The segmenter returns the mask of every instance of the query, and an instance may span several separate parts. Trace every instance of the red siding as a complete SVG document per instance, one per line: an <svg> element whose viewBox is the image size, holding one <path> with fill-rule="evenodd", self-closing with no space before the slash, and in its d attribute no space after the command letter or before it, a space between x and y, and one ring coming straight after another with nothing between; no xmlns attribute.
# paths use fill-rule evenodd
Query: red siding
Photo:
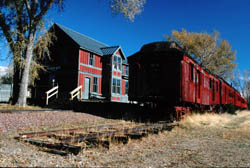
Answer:
<svg viewBox="0 0 250 168"><path fill-rule="evenodd" d="M78 83L79 86L82 85L82 91L84 91L84 75L83 74L79 74L79 82L78 80L79 84Z"/></svg>
<svg viewBox="0 0 250 168"><path fill-rule="evenodd" d="M120 54L119 49L115 54L120 56Z"/></svg>
<svg viewBox="0 0 250 168"><path fill-rule="evenodd" d="M84 64L88 64L88 57L89 53L86 51L80 50L80 63Z"/></svg>
<svg viewBox="0 0 250 168"><path fill-rule="evenodd" d="M125 95L125 80L122 80L122 93L121 91L122 95Z"/></svg>
<svg viewBox="0 0 250 168"><path fill-rule="evenodd" d="M102 68L101 57L96 55L95 56L94 60L95 62L95 67Z"/></svg>
<svg viewBox="0 0 250 168"><path fill-rule="evenodd" d="M84 50L80 50L80 63L88 65L89 53L89 52ZM98 55L94 55L94 66L100 68L102 68L101 58L102 57Z"/></svg>
<svg viewBox="0 0 250 168"><path fill-rule="evenodd" d="M101 90L102 84L101 86L102 78L98 78L99 83L98 86L99 84L98 89L98 93L101 94Z"/></svg>
<svg viewBox="0 0 250 168"><path fill-rule="evenodd" d="M119 72L113 71L113 76L120 77L121 77L121 73Z"/></svg>
<svg viewBox="0 0 250 168"><path fill-rule="evenodd" d="M122 70L124 76L125 74L125 65L123 65L122 68L123 72Z"/></svg>
<svg viewBox="0 0 250 168"><path fill-rule="evenodd" d="M112 101L120 101L120 97L112 97Z"/></svg>

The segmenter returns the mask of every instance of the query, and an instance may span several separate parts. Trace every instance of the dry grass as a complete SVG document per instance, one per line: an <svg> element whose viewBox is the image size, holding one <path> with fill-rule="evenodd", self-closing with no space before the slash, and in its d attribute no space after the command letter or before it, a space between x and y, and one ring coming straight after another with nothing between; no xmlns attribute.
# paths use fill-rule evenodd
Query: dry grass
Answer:
<svg viewBox="0 0 250 168"><path fill-rule="evenodd" d="M18 142L13 139L13 135L9 132L0 134L0 166L14 166L25 167L29 166L62 167L250 167L250 132L248 129L250 126L250 111L240 111L236 115L222 114L207 114L201 115L197 114L191 115L179 122L180 127L175 127L172 131L168 131L155 135L150 135L140 140L130 140L128 144L113 144L109 150L102 148L95 148L82 151L78 156L70 155L65 157L40 151L23 143ZM100 120L99 123L104 122ZM85 117L91 117L87 115Z"/></svg>
<svg viewBox="0 0 250 168"><path fill-rule="evenodd" d="M240 129L244 129L244 127L249 127L250 125L250 112L248 111L238 111L237 110L236 115L226 114L228 113L220 114L213 113L197 114L193 114L186 117L185 119L181 120L179 124L183 127L188 129L200 127L220 128L231 127L236 127Z"/></svg>
<svg viewBox="0 0 250 168"><path fill-rule="evenodd" d="M180 127L187 129L205 129L216 130L221 131L222 136L224 139L231 140L245 140L245 141L250 139L250 111L244 111L238 111L237 110L236 115L226 114L196 114L191 115L180 121Z"/></svg>
<svg viewBox="0 0 250 168"><path fill-rule="evenodd" d="M48 110L48 108L42 108L38 106L31 106L27 105L26 107L15 106L10 104L2 103L0 105L0 111L3 110Z"/></svg>

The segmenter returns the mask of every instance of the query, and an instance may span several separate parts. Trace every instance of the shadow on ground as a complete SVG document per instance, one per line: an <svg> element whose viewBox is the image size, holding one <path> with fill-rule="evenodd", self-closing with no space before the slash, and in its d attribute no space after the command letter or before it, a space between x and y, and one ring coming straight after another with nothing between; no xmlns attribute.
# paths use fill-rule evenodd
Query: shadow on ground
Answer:
<svg viewBox="0 0 250 168"><path fill-rule="evenodd" d="M139 122L151 122L166 121L170 120L166 117L170 115L166 115L167 109L166 111L162 110L153 110L149 107L144 107L140 106L137 104L124 103L112 102L79 102L75 101L77 102L73 102L72 107L73 107L73 111L78 112L82 112L98 116L109 119L119 119L132 121Z"/></svg>

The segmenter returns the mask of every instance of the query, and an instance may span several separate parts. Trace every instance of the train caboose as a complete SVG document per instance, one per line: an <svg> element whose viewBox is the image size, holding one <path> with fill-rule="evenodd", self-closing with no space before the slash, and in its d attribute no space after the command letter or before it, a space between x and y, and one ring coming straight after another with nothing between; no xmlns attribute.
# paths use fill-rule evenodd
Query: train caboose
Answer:
<svg viewBox="0 0 250 168"><path fill-rule="evenodd" d="M195 60L185 53L183 49L174 42L154 42L143 46L140 51L129 57L128 58L130 69L129 88L129 101L136 101L142 104L150 104L155 107L171 108L174 113L170 113L171 117L179 118L191 110L206 111L204 110L212 111L224 109L229 105L236 106L240 108L246 108L246 102L235 89L220 77L213 74L200 65Z"/></svg>

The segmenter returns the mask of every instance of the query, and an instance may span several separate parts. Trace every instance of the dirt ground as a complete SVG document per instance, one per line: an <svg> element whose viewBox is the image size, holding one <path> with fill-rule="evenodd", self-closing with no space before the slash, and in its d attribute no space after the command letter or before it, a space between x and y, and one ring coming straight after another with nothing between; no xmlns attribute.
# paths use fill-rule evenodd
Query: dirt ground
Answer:
<svg viewBox="0 0 250 168"><path fill-rule="evenodd" d="M157 135L150 135L140 140L132 140L127 144L113 144L109 150L104 148L92 148L87 150L83 150L80 154L76 155L61 156L40 151L35 147L17 141L13 138L19 131L20 124L16 127L12 127L4 132L0 133L0 167L8 166L29 167L37 166L42 167L94 167L98 166L111 167L198 167L250 167L250 111L237 112L237 115L221 114L202 114L204 115L195 114L187 117L178 123L179 125L170 131L166 131ZM82 118L90 117L91 119L81 121L86 123L95 120L95 116L82 113ZM114 122L113 120L109 120L96 117L100 122ZM16 113L4 118L6 120L10 117L15 117ZM68 117L75 114L67 114ZM61 122L66 119L63 116ZM77 116L79 120L81 115ZM16 122L22 122L17 120Z"/></svg>

